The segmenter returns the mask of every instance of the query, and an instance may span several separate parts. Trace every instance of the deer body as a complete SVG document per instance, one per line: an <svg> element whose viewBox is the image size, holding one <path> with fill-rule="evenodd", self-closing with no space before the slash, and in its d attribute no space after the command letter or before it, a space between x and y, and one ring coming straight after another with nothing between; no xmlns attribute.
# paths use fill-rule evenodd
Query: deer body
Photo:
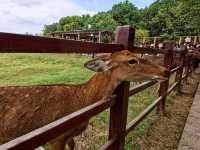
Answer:
<svg viewBox="0 0 200 150"><path fill-rule="evenodd" d="M126 50L125 51L117 52L108 57L108 56L101 57L88 62L87 62L85 66L90 69L97 72L90 80L83 84L77 85L67 85L35 86L13 87L0 87L0 143L4 143L8 141L31 131L58 119L80 109L104 98L110 97L117 86L123 81L151 79L154 78L164 78L168 75L168 71L161 66L155 65L148 61L137 57L132 53ZM64 149L66 142L68 142L72 150L73 148L73 137L79 134L87 127L88 121L79 124L73 129L70 130L59 137L49 142L49 147L53 149Z"/></svg>
<svg viewBox="0 0 200 150"><path fill-rule="evenodd" d="M95 102L102 99L104 96L111 95L115 87L117 86L116 81L110 82L110 73L106 72L104 73L98 73L90 80L86 83L81 85L72 85L36 86L14 87L4 87L0 88L0 96L1 100L0 111L0 139L1 143L24 134L51 122L59 118L71 113Z"/></svg>

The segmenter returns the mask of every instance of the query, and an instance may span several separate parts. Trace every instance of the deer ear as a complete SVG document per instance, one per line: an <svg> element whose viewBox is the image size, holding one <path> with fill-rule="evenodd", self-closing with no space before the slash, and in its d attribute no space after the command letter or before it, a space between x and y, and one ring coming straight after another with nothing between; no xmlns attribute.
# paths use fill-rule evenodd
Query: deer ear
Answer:
<svg viewBox="0 0 200 150"><path fill-rule="evenodd" d="M106 57L100 57L89 61L84 64L84 68L85 67L93 71L98 72L102 72L110 69L111 67L112 69L112 66L110 61L111 60L107 58L109 57L104 58Z"/></svg>

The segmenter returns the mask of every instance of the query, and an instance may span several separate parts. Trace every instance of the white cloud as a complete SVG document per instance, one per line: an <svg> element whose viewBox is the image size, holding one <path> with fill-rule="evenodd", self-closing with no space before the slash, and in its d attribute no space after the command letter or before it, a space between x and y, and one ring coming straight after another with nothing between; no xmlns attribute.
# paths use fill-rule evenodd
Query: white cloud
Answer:
<svg viewBox="0 0 200 150"><path fill-rule="evenodd" d="M32 33L40 33L44 24L49 24L58 21L60 17L67 16L76 15L89 14L93 14L96 12L92 12L84 9L71 1L73 0L20 0L0 0L0 21L1 19L0 28L0 32L8 32L23 33L27 32Z"/></svg>

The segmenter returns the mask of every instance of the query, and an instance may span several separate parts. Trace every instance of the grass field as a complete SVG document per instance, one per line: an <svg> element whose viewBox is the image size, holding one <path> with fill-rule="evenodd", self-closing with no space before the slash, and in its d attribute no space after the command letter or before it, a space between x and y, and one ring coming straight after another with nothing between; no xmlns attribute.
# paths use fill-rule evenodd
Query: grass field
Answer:
<svg viewBox="0 0 200 150"><path fill-rule="evenodd" d="M77 55L47 54L1 54L0 57L0 85L26 85L41 84L64 83L78 83L83 82L88 79L91 75L93 73L89 71L83 67L84 62L88 60L91 57Z"/></svg>
<svg viewBox="0 0 200 150"><path fill-rule="evenodd" d="M81 83L87 80L94 74L83 67L84 62L91 59L91 56L84 56L71 54L60 55L62 54L0 54L0 86L15 85L23 85L44 84L67 83ZM107 139L109 115L107 111L101 113L97 116L92 118L88 129L81 136L77 137L77 145L78 149L98 149ZM146 107L154 100L157 95L157 85L134 96L130 97L129 104L128 121L133 119ZM156 120L157 116L154 111L150 116L137 127L135 131L130 133L126 139L126 150L140 149L140 139L144 135L146 130L150 127L152 122Z"/></svg>

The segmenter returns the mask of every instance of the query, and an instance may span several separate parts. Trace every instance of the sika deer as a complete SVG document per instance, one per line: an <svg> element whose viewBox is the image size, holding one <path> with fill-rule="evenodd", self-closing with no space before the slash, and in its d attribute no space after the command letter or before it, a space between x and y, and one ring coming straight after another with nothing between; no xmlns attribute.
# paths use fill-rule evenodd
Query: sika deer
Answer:
<svg viewBox="0 0 200 150"><path fill-rule="evenodd" d="M190 49L189 49L185 56L189 57L192 61L194 66L196 66L193 68L197 68L199 66L197 65L200 60L200 52L198 50ZM161 65L165 65L163 64L164 62L164 55L158 55L160 56L152 55L147 55L149 54L143 56L144 59L147 59L154 62L154 64ZM172 68L177 66L180 65L180 61L178 56L177 59L174 59Z"/></svg>
<svg viewBox="0 0 200 150"><path fill-rule="evenodd" d="M188 52L187 56L191 59L191 63L194 71L197 67L198 68L200 60L200 52L196 49L189 49Z"/></svg>
<svg viewBox="0 0 200 150"><path fill-rule="evenodd" d="M169 73L164 67L156 65L147 60L138 57L131 52L126 50L120 52L116 52L109 56L108 55L99 57L86 63L85 67L96 72L97 72L90 80L83 84L79 85L68 85L36 86L8 87L0 87L0 142L4 143L49 123L91 104L100 100L111 96L115 88L123 81L133 81L153 79L165 79ZM89 120L86 122L81 123L59 137L49 142L48 145L50 149L63 150L67 143L72 150L74 147L73 137L79 134L86 129Z"/></svg>

